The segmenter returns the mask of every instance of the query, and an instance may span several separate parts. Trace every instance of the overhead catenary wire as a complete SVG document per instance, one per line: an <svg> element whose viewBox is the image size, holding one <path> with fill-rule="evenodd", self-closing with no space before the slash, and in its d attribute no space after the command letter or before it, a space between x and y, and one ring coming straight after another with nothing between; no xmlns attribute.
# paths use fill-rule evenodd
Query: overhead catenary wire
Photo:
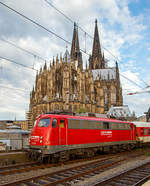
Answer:
<svg viewBox="0 0 150 186"><path fill-rule="evenodd" d="M68 16L61 11L55 6L47 0L43 0L52 7L62 15L72 23L76 22L74 21ZM92 40L93 38L93 36L92 36L88 33L81 27L78 25L78 28L88 35Z"/></svg>
<svg viewBox="0 0 150 186"><path fill-rule="evenodd" d="M15 44L14 43L2 38L0 38L0 40L4 42L9 44L10 45L14 46L14 47L19 49L35 57L35 56L40 59L46 62L47 60L40 56L32 52L30 52L30 51L23 48Z"/></svg>
<svg viewBox="0 0 150 186"><path fill-rule="evenodd" d="M58 38L71 45L72 43L68 41L54 32L48 29L35 21L19 12L9 6L4 3L0 1L0 4L4 6L10 10L14 12L24 18L36 25L41 28L50 33L54 35ZM123 77L127 79L131 82L131 81L134 82L135 85L141 88L142 87L133 81L128 79L130 78L126 78L126 77L122 75ZM82 49L79 50L86 54L90 56L90 54L89 54ZM119 60L118 60L119 62L121 61ZM23 67L23 64L22 65Z"/></svg>
<svg viewBox="0 0 150 186"><path fill-rule="evenodd" d="M0 84L0 87L13 90L24 92L29 93L31 91L29 90L23 89L12 87L6 86L2 84Z"/></svg>
<svg viewBox="0 0 150 186"><path fill-rule="evenodd" d="M64 41L64 42L69 44L69 45L73 44L71 42L65 39L61 36L60 36L54 32L40 24L41 23L38 23L30 18L21 13L14 9L4 3L0 1L0 4L12 11L19 15L25 19L31 22L37 26L43 29L49 33ZM89 54L82 49L79 50L81 51L89 56L91 55Z"/></svg>
<svg viewBox="0 0 150 186"><path fill-rule="evenodd" d="M72 23L76 22L73 20L68 16L64 13L51 3L47 0L44 0L47 4L53 8L62 15L68 20ZM81 27L78 25L78 28L84 32L85 36L85 53L86 51L86 36L88 36L92 39L94 39L93 36L92 36L86 31ZM101 45L104 50L105 50L113 57L118 61L121 62L118 58L119 57L117 57L110 51L102 45ZM141 79L142 83L143 82L147 87L148 85L145 81ZM127 79L125 76L123 77ZM129 81L129 78L128 79Z"/></svg>
<svg viewBox="0 0 150 186"><path fill-rule="evenodd" d="M120 75L126 79L140 88L144 88L138 84L125 76L123 74L119 73Z"/></svg>
<svg viewBox="0 0 150 186"><path fill-rule="evenodd" d="M14 60L4 57L0 56L0 59L6 60L7 61L21 66L28 69L33 70L37 72L38 72L38 70L34 68L28 66L17 62Z"/></svg>
<svg viewBox="0 0 150 186"><path fill-rule="evenodd" d="M44 0L44 1L57 11L72 23L77 22L75 21L74 21L68 16L61 11L55 6L47 0ZM113 54L112 53L111 51L110 51L102 45L101 46L101 47L114 57L117 61L121 61L117 58L119 57L117 57ZM80 26L78 24L78 28L81 30L88 36L92 39L94 39L93 36L92 36Z"/></svg>

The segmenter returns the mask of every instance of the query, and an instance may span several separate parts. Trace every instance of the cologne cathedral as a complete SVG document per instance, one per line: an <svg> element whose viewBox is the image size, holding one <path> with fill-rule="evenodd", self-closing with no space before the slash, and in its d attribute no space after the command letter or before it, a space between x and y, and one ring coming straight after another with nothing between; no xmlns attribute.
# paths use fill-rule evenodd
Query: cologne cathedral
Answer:
<svg viewBox="0 0 150 186"><path fill-rule="evenodd" d="M83 65L82 54L80 50L78 31L76 24L74 24L73 36L72 41L71 51L66 50L63 56L58 57L51 62L49 68L45 62L44 67L40 69L40 72L36 75L35 86L32 91L30 95L30 103L28 115L29 122L32 123L38 115L48 112L55 111L65 111L76 112L82 108L89 112L102 114L107 112L111 106L122 106L123 103L122 90L120 82L119 71L117 61L115 67L108 67L106 60L102 52L99 37L97 22L97 19L95 22L95 27L93 45L92 53L89 58L89 64L87 64L84 70Z"/></svg>

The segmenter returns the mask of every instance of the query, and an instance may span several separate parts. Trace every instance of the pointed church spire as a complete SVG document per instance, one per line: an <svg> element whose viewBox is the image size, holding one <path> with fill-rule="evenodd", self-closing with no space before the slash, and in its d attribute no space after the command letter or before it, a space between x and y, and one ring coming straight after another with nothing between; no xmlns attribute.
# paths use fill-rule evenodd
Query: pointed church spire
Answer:
<svg viewBox="0 0 150 186"><path fill-rule="evenodd" d="M53 55L53 67L55 64L55 60Z"/></svg>
<svg viewBox="0 0 150 186"><path fill-rule="evenodd" d="M93 58L97 58L95 57L99 58L102 58L101 49L99 37L98 29L97 22L97 18L95 21L95 29L94 36L93 49L92 54Z"/></svg>
<svg viewBox="0 0 150 186"><path fill-rule="evenodd" d="M86 71L87 69L87 60L86 62Z"/></svg>
<svg viewBox="0 0 150 186"><path fill-rule="evenodd" d="M81 67L82 65L82 53L80 51L79 42L78 33L78 29L76 23L74 23L74 27L73 36L71 50L71 60L74 60L72 61L77 60L78 60L78 66Z"/></svg>
<svg viewBox="0 0 150 186"><path fill-rule="evenodd" d="M32 94L32 98L35 92L34 87L33 85Z"/></svg>
<svg viewBox="0 0 150 186"><path fill-rule="evenodd" d="M40 75L42 72L42 65L40 68Z"/></svg>
<svg viewBox="0 0 150 186"><path fill-rule="evenodd" d="M59 62L58 55L57 53L56 62L56 64L57 66Z"/></svg>
<svg viewBox="0 0 150 186"><path fill-rule="evenodd" d="M35 85L37 88L38 76L38 71L36 74L36 85Z"/></svg>
<svg viewBox="0 0 150 186"><path fill-rule="evenodd" d="M62 63L62 53L60 53L60 63Z"/></svg>
<svg viewBox="0 0 150 186"><path fill-rule="evenodd" d="M119 70L118 63L116 60L116 80L117 80L119 84L120 85L119 81L120 82Z"/></svg>
<svg viewBox="0 0 150 186"><path fill-rule="evenodd" d="M77 23L74 23L74 27L73 36L71 50L71 56L74 60L74 56L75 52L80 52L79 43L78 34L78 30L76 24Z"/></svg>
<svg viewBox="0 0 150 186"><path fill-rule="evenodd" d="M97 68L104 68L104 63L102 63L103 57L102 55L100 42L99 37L97 22L97 18L95 21L95 25L94 38L93 45L92 54L92 58L91 63L93 63L91 66L96 69ZM95 61L97 61L96 64L95 63L94 65Z"/></svg>
<svg viewBox="0 0 150 186"><path fill-rule="evenodd" d="M45 60L44 70L47 70L47 65Z"/></svg>

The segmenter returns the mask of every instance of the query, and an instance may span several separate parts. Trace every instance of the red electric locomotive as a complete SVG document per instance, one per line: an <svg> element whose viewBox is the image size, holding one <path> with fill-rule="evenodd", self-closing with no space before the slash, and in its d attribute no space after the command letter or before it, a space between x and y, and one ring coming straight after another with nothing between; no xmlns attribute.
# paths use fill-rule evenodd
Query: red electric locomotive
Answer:
<svg viewBox="0 0 150 186"><path fill-rule="evenodd" d="M38 157L42 159L47 157L49 161L50 160L66 160L71 157L84 155L89 157L105 149L109 150L117 148L130 148L136 145L136 132L134 124L117 120L112 119L89 117L84 117L65 115L46 114L44 115L40 115L35 122L31 133L30 140L30 155L37 159Z"/></svg>

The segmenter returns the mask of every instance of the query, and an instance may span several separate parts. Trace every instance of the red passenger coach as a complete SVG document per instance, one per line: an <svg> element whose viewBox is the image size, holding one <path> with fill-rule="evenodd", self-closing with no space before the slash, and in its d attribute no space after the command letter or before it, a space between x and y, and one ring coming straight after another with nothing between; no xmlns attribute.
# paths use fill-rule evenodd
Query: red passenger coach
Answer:
<svg viewBox="0 0 150 186"><path fill-rule="evenodd" d="M65 115L46 114L44 115L40 115L35 122L34 126L31 133L30 140L30 151L33 157L50 157L50 159L54 157L67 157L66 159L73 157L77 155L84 155L91 156L105 149L109 149L110 150L116 148L126 148L133 147L136 142L136 135L135 128L133 124L129 122L125 122L117 120L113 120L104 118L84 117Z"/></svg>
<svg viewBox="0 0 150 186"><path fill-rule="evenodd" d="M133 122L136 127L136 131L137 141L140 141L142 143L150 143L150 122Z"/></svg>

